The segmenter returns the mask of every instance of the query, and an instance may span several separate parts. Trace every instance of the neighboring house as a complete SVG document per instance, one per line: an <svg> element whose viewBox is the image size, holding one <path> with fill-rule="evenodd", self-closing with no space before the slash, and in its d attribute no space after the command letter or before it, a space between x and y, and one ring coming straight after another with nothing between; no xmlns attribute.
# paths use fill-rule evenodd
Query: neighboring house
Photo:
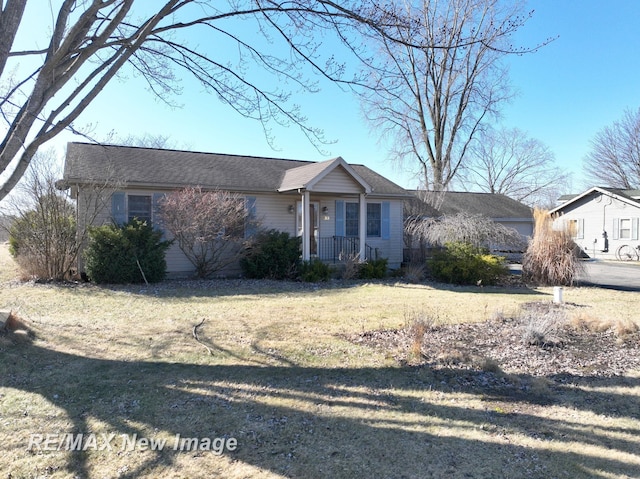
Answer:
<svg viewBox="0 0 640 479"><path fill-rule="evenodd" d="M426 195L438 195L432 203L440 206L428 207L427 214L433 217L463 213L486 216L496 222L512 228L519 232L524 237L532 237L534 223L532 209L528 206L502 194L467 192L445 192L439 193L427 192L420 190L412 190L414 197L411 203L421 203Z"/></svg>
<svg viewBox="0 0 640 479"><path fill-rule="evenodd" d="M365 259L378 257L387 258L389 267L396 268L402 263L403 240L403 201L410 195L404 189L363 165L349 164L340 157L321 162L315 162L122 146L68 143L62 187L71 189L71 196L76 199L79 213L87 207L90 185L113 181L119 185L93 224L103 224L110 221L122 223L136 216L158 224L158 204L166 193L189 186L198 186L206 190L225 190L245 196L250 213L260 220L262 228L279 230L302 237L302 258L306 260L316 257L329 262L339 262L354 254ZM189 275L194 269L175 243L167 253L167 268L170 275Z"/></svg>
<svg viewBox="0 0 640 479"><path fill-rule="evenodd" d="M553 225L558 228L565 227L571 231L575 241L589 257L596 258L614 259L619 248L625 245L631 246L634 250L639 244L640 190L629 190L600 187L592 187L581 194L575 195L565 195L559 198L559 206L550 211L557 216Z"/></svg>

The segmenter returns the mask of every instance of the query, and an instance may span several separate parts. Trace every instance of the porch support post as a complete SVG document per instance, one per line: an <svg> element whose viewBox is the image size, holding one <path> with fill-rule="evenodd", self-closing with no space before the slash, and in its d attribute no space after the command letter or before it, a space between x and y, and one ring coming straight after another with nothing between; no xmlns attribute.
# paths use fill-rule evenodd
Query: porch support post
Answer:
<svg viewBox="0 0 640 479"><path fill-rule="evenodd" d="M359 219L359 260L362 261L366 260L365 253L365 249L367 226L367 217L366 198L364 193L361 193L359 200L360 209L359 214L360 218Z"/></svg>
<svg viewBox="0 0 640 479"><path fill-rule="evenodd" d="M310 260L310 195L308 191L304 191L302 198L302 222L303 226L302 231L302 258L304 262Z"/></svg>

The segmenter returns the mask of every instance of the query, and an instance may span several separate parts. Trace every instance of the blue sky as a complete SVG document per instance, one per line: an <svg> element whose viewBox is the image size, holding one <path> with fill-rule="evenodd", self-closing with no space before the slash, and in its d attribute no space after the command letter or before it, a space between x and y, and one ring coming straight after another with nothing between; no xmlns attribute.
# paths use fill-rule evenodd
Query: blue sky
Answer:
<svg viewBox="0 0 640 479"><path fill-rule="evenodd" d="M550 37L559 37L536 53L509 57L511 83L519 95L503 109L502 125L510 128L517 127L550 147L560 167L573 173L573 184L566 187L578 191L587 186L581 174L582 159L589 150L589 143L597 131L619 119L626 108L637 109L640 105L640 38L637 29L640 13L640 1L632 0L532 0L527 3L528 9L535 10L533 17L514 39L517 45L532 46ZM278 150L271 149L264 138L260 124L240 117L230 108L204 92L200 86L188 80L184 84L184 93L175 100L182 107L173 110L144 91L140 81L130 78L110 85L87 111L78 124L92 123L95 137L101 138L112 130L121 136L149 133L167 135L180 148L223 153L315 160L341 155L347 162L364 164L406 187L417 187L417 181L387 160L387 153L362 118L358 102L352 95L331 84L323 84L321 93L301 96L296 100L302 105L311 125L325 130L326 138L337 142L326 146L329 156L321 155L295 127L274 130ZM72 138L65 135L52 143L58 147Z"/></svg>

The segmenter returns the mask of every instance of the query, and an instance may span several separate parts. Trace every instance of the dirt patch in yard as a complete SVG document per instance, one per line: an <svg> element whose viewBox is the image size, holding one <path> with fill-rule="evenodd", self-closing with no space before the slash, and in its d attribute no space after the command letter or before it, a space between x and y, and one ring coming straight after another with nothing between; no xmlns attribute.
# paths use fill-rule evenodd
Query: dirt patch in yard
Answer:
<svg viewBox="0 0 640 479"><path fill-rule="evenodd" d="M490 320L464 324L441 324L416 314L403 329L369 331L348 336L352 342L384 350L401 364L430 367L435 370L465 370L514 375L521 377L544 377L561 381L563 377L609 377L623 375L630 371L640 371L640 332L637 323L601 321L591 317L579 305L534 302L524 304L516 315L495 314ZM487 378L482 375L477 375L482 380Z"/></svg>

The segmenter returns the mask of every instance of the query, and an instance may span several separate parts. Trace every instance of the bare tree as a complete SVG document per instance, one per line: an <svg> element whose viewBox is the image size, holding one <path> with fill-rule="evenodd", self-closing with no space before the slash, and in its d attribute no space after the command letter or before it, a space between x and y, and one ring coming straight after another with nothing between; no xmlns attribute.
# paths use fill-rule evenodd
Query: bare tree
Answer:
<svg viewBox="0 0 640 479"><path fill-rule="evenodd" d="M265 133L270 140L271 121L283 125L296 125L316 144L322 141L322 130L309 127L298 107L291 102L291 93L279 87L286 84L296 90L315 91L318 85L305 75L309 67L322 77L339 81L344 65L336 63L330 53L324 60L320 52L320 31L333 30L345 35L355 21L362 28L378 28L375 19L362 17L366 9L354 1L355 9L326 0L295 0L283 3L274 0L166 0L155 2L135 0L59 0L50 2L53 20L51 34L41 39L33 30L22 36L33 43L22 50L14 44L19 32L29 27L25 0L11 0L0 3L0 115L6 126L0 144L0 174L4 174L0 192L0 200L6 196L24 174L34 154L40 146L66 129L83 134L76 123L85 109L114 78L128 70L144 78L152 92L165 101L180 89L176 67L190 74L219 99L240 114L263 122ZM185 39L191 31L198 34L200 46L193 46ZM280 56L276 55L283 45L289 50ZM371 15L383 16L375 9L370 9Z"/></svg>
<svg viewBox="0 0 640 479"><path fill-rule="evenodd" d="M568 175L554 165L555 159L552 151L539 140L528 137L526 133L516 128L495 130L488 129L479 133L477 140L469 147L469 157L461 172L462 182L467 189L475 187L484 192L502 194L532 206L548 202L548 195L558 191L558 187L567 183Z"/></svg>
<svg viewBox="0 0 640 479"><path fill-rule="evenodd" d="M11 197L9 202L3 208L12 220L6 226L9 236L11 251L26 277L48 280L61 280L66 278L75 268L81 246L87 238L88 228L104 205L109 193L114 185L96 182L82 190L88 205L81 213L77 212L74 204L60 188L57 179L61 176L56 166L58 162L54 150L46 150L37 152L26 173L16 189L18 194Z"/></svg>
<svg viewBox="0 0 640 479"><path fill-rule="evenodd" d="M146 132L144 134L140 135L129 134L125 136L116 136L114 141L119 145L126 146L160 149L177 149L178 147L176 142L168 135L157 134Z"/></svg>
<svg viewBox="0 0 640 479"><path fill-rule="evenodd" d="M629 109L625 110L622 118L599 131L591 142L591 150L584 159L585 170L589 179L598 185L628 189L635 189L640 188L640 108L635 111Z"/></svg>
<svg viewBox="0 0 640 479"><path fill-rule="evenodd" d="M246 253L249 243L245 236L246 228L255 229L256 221L252 216L243 196L225 191L203 191L198 187L191 187L168 194L161 203L161 224L172 233L180 248L196 269L196 275L201 278L206 278L236 262Z"/></svg>
<svg viewBox="0 0 640 479"><path fill-rule="evenodd" d="M393 25L393 35L376 37L381 54L370 62L368 87L362 95L367 116L374 127L394 140L395 147L391 153L392 158L417 164L423 189L436 191L445 190L467 158L469 147L486 119L498 113L499 106L510 97L506 69L501 61L505 54L515 52L509 43L510 36L524 25L530 15L521 15L521 2L502 2L498 0L420 0L409 2L395 2L397 18L404 18Z"/></svg>

